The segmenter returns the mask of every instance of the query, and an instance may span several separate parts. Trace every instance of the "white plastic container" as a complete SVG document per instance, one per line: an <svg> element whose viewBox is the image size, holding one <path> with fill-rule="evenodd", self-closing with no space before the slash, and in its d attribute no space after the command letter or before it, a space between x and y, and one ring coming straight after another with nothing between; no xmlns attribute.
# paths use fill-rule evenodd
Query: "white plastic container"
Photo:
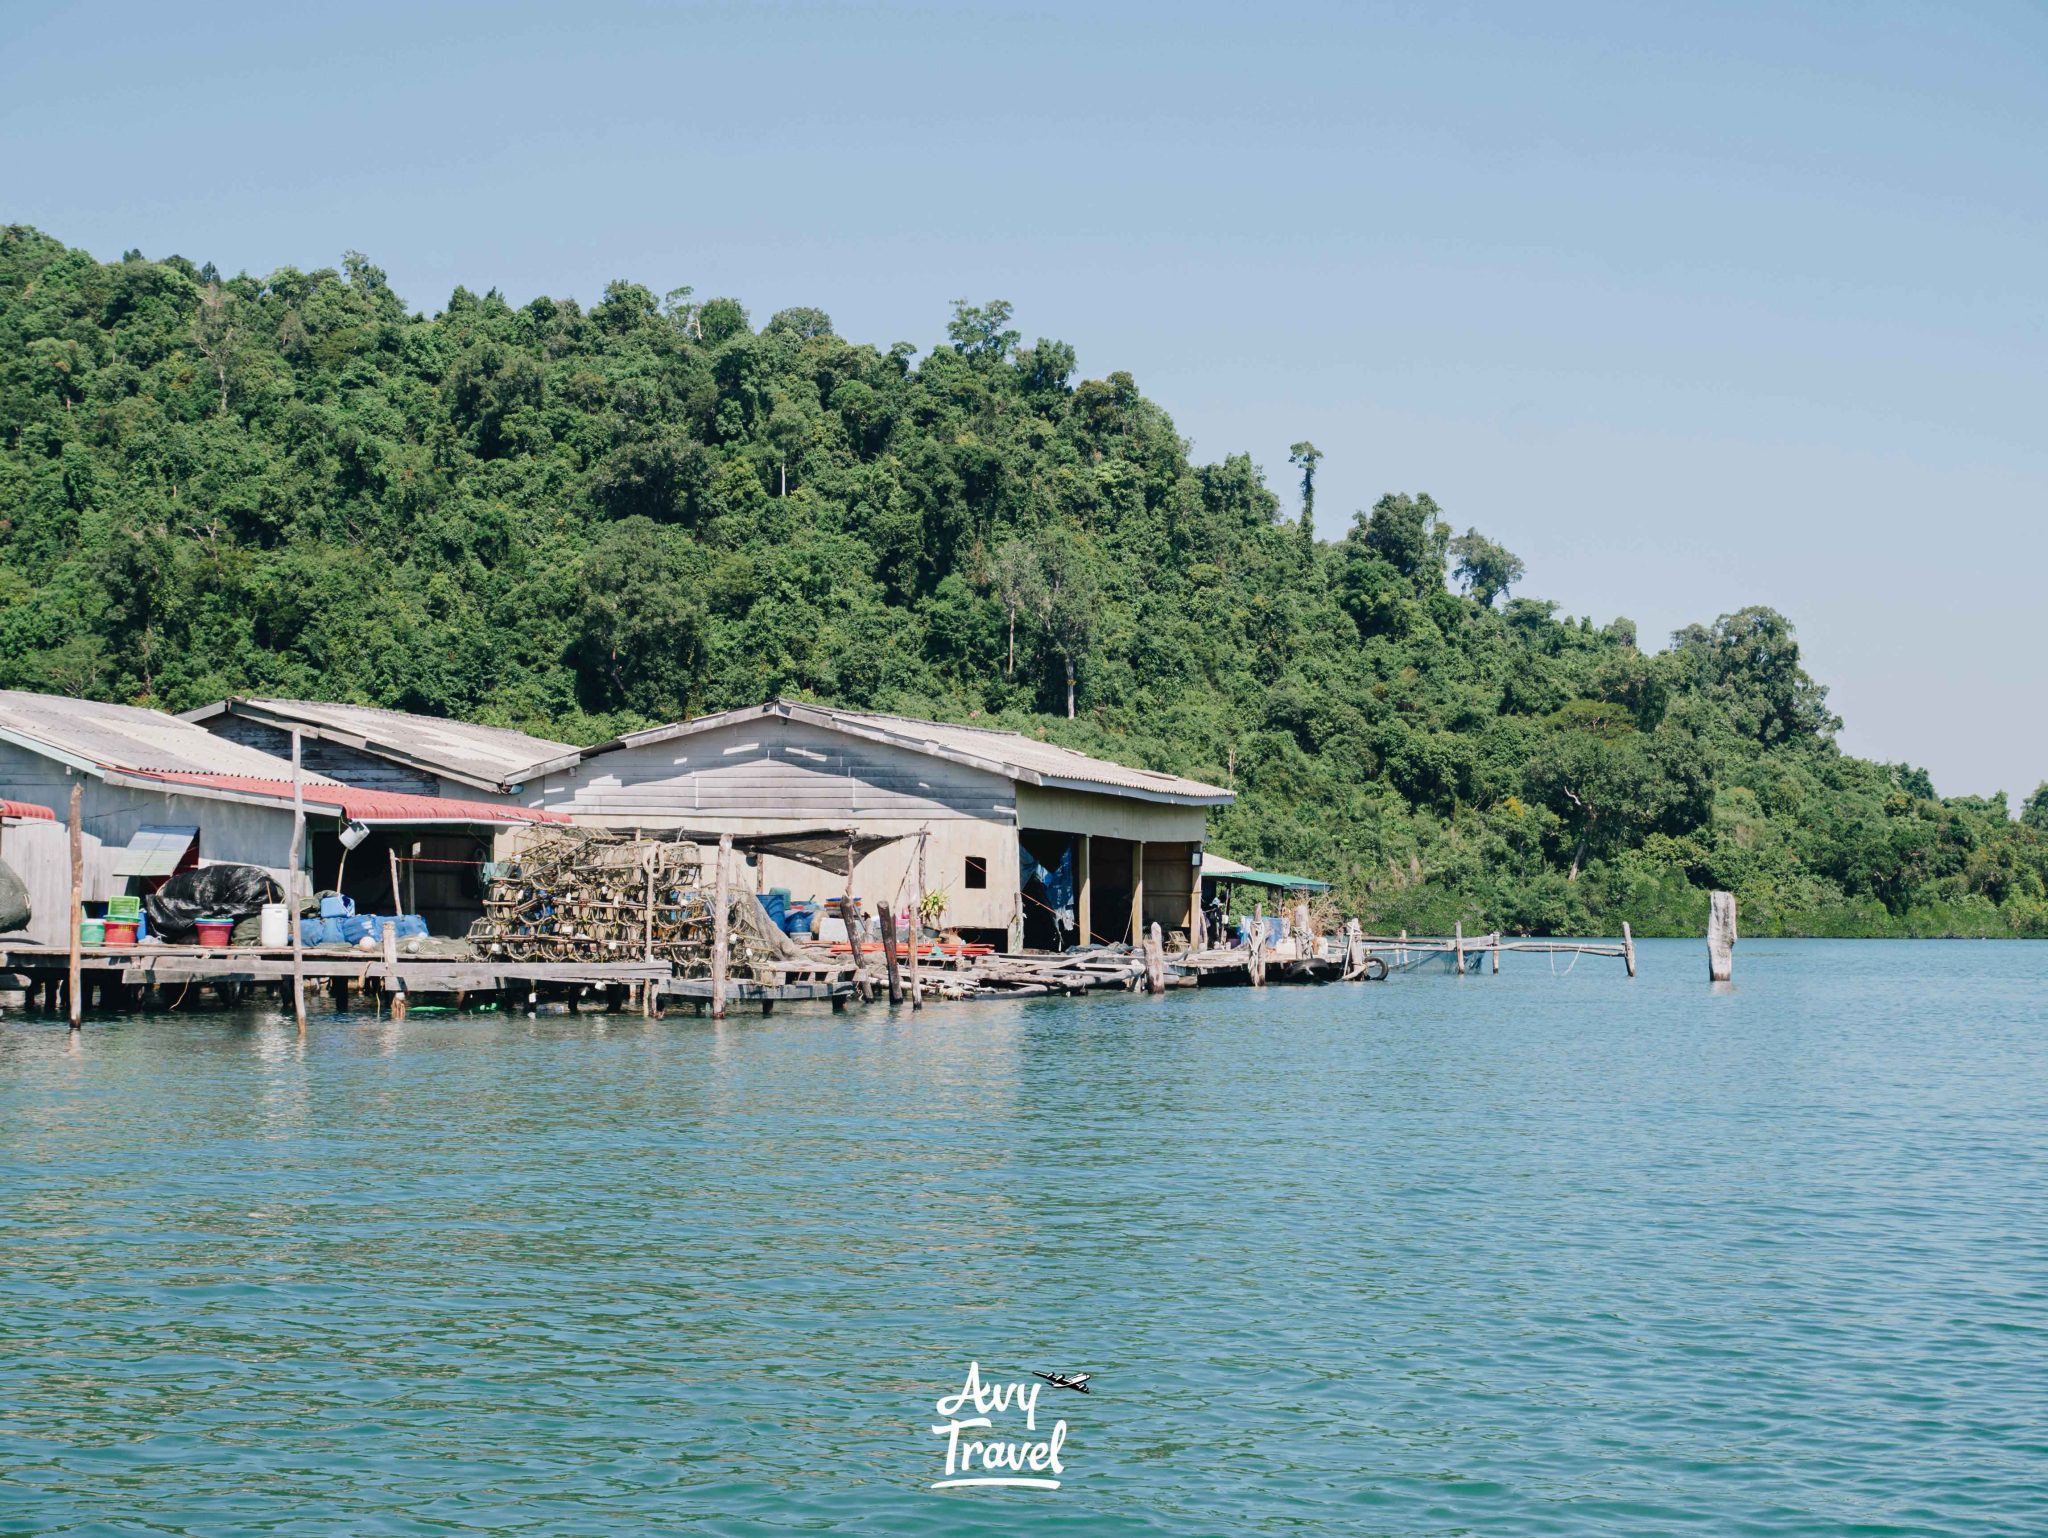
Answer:
<svg viewBox="0 0 2048 1538"><path fill-rule="evenodd" d="M287 905L283 903L264 904L260 909L259 928L260 945L265 948L282 948L290 944L289 913Z"/></svg>

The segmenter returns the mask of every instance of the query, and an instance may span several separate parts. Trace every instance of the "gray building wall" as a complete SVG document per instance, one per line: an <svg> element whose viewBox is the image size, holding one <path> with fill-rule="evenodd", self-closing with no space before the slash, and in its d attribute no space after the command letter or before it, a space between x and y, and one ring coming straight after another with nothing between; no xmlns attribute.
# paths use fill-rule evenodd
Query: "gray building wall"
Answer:
<svg viewBox="0 0 2048 1538"><path fill-rule="evenodd" d="M83 784L81 824L84 853L84 896L91 901L131 892L130 879L113 875L112 866L144 824L198 826L200 864L239 863L261 866L282 882L289 860L292 815L289 809L238 804L180 792L110 786L92 776L76 774L61 763L12 744L0 744L0 797L48 805L58 816L58 825L17 823L6 829L0 853L29 886L32 906L31 937L47 944L68 942L69 864L67 817L71 785Z"/></svg>

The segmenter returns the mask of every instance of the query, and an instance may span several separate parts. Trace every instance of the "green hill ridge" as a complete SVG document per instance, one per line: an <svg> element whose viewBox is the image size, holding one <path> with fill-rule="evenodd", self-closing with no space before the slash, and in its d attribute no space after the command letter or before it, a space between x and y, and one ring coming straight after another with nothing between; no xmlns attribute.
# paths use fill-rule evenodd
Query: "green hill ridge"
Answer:
<svg viewBox="0 0 2048 1538"><path fill-rule="evenodd" d="M574 740L781 695L1019 728L1092 752L1231 785L1240 799L1212 828L1220 853L1332 880L1347 907L1381 928L1699 933L1711 887L1738 894L1745 933L2048 935L2048 786L2013 819L2003 798L1939 797L1923 771L1850 758L1783 616L1748 606L1645 650L1628 620L1596 625L1521 594L1521 562L1420 493L1385 496L1336 541L1316 541L1242 454L1202 466L1128 373L1076 383L1073 348L1013 330L1007 303L955 304L943 343L882 348L843 341L820 310L785 309L756 330L738 301L614 282L595 306L456 291L438 316L410 314L378 269L352 253L340 269L228 278L178 257L106 263L17 225L0 236L0 685L183 709L234 692L339 699L510 725ZM1319 452L1304 442L1292 458L1311 506Z"/></svg>

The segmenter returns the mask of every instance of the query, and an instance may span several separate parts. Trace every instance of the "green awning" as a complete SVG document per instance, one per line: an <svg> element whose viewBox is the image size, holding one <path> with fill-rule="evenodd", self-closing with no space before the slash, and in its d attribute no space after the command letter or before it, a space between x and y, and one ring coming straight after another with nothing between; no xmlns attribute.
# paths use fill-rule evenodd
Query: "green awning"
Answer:
<svg viewBox="0 0 2048 1538"><path fill-rule="evenodd" d="M1306 877L1253 870L1245 870L1212 875L1207 878L1227 883L1247 883L1281 890L1318 892L1330 890L1331 883Z"/></svg>

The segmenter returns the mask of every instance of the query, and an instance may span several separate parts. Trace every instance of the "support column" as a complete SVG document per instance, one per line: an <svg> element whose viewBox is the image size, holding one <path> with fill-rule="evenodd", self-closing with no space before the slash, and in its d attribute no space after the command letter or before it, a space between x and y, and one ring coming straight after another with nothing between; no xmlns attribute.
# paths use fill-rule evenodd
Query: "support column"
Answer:
<svg viewBox="0 0 2048 1538"><path fill-rule="evenodd" d="M1141 944L1144 931L1144 867L1146 844L1142 841L1133 841L1132 848L1130 929L1131 942L1134 946Z"/></svg>
<svg viewBox="0 0 2048 1538"><path fill-rule="evenodd" d="M714 877L713 935L711 961L711 1014L714 1019L723 1019L726 1012L727 976L729 937L728 898L729 866L733 840L730 832L721 834Z"/></svg>
<svg viewBox="0 0 2048 1538"><path fill-rule="evenodd" d="M1077 835L1075 846L1076 912L1079 945L1094 944L1092 904L1092 839L1089 834Z"/></svg>

